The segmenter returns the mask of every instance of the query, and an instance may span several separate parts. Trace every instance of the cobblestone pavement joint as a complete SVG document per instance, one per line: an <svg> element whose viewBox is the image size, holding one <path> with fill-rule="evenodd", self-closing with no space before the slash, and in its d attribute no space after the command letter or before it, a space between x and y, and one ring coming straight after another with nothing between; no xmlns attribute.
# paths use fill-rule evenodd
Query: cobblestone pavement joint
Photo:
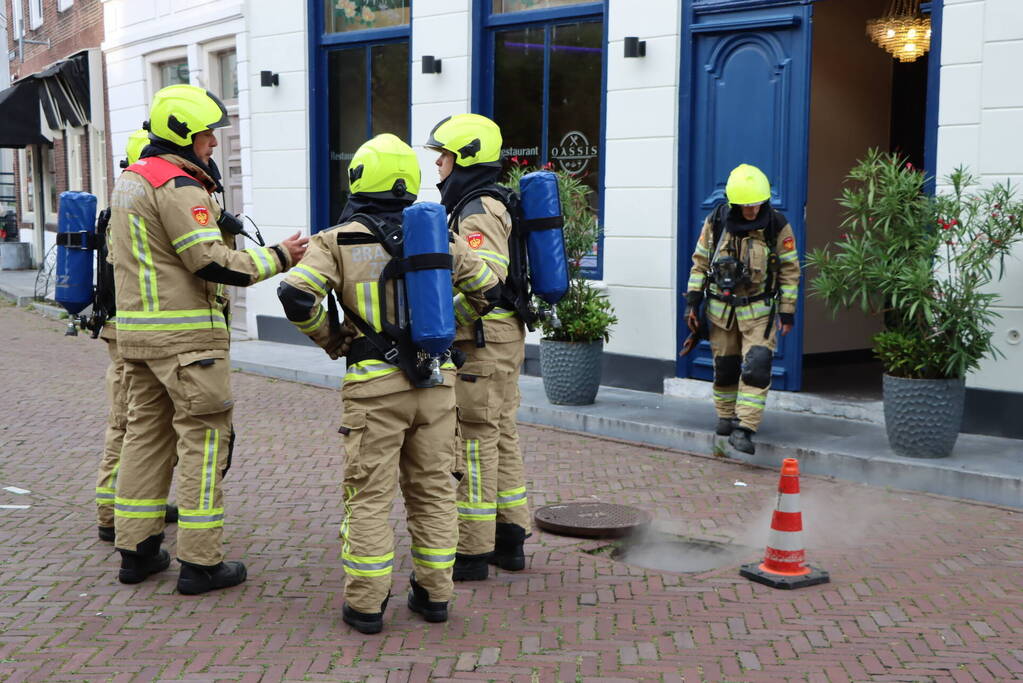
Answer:
<svg viewBox="0 0 1023 683"><path fill-rule="evenodd" d="M0 423L0 639L0 681L444 681L1005 681L1023 678L1023 521L1017 511L804 476L802 498L809 558L831 572L832 583L788 593L741 580L736 567L763 553L778 474L736 463L523 425L521 431L532 506L580 499L635 505L653 514L658 533L736 544L736 554L725 567L699 573L656 571L617 562L602 543L537 532L528 540L526 572L499 572L487 582L457 585L449 623L429 626L393 599L378 637L357 634L340 622L343 576L338 556L343 450L336 432L341 401L336 391L235 373L237 451L227 481L227 556L248 562L250 579L239 588L191 598L174 593L174 569L133 587L116 583L117 554L95 536L92 487L105 421L105 349L86 337L64 338L61 324L2 302L4 418ZM392 513L400 542L393 592L403 598L411 565L400 502ZM168 528L168 546L173 550L174 526Z"/></svg>

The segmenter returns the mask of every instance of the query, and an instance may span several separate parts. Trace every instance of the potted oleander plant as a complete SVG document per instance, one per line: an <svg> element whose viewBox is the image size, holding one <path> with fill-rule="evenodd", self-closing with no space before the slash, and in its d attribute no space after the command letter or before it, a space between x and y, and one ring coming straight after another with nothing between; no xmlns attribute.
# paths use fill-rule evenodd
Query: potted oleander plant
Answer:
<svg viewBox="0 0 1023 683"><path fill-rule="evenodd" d="M603 345L610 339L610 330L618 321L607 295L599 290L583 274L583 260L591 253L600 236L600 229L589 201L590 188L577 178L563 171L556 171L564 221L564 235L569 274L569 290L555 308L555 318L545 317L541 319L540 361L543 384L548 400L555 405L585 405L594 403L600 385ZM513 158L505 184L518 192L520 177L535 169Z"/></svg>
<svg viewBox="0 0 1023 683"><path fill-rule="evenodd" d="M841 240L807 254L807 266L816 273L809 284L810 295L820 297L833 310L856 308L883 319L883 330L873 338L873 349L883 366L884 415L889 443L896 454L912 457L945 457L952 453L962 422L966 375L979 368L982 359L1003 356L992 340L995 320L1000 316L994 307L1000 296L990 287L1003 276L1005 258L1023 237L1023 205L1008 182L979 188L977 179L961 166L941 183L948 189L930 197L924 190L926 176L900 157L874 149L850 171L839 203L846 209Z"/></svg>

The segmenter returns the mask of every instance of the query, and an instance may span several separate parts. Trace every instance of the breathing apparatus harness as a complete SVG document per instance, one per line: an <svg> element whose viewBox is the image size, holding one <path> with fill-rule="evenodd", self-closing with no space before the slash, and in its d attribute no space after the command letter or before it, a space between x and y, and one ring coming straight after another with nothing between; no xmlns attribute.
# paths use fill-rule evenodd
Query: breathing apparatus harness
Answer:
<svg viewBox="0 0 1023 683"><path fill-rule="evenodd" d="M344 311L346 320L350 320L364 336L354 340L346 357L348 365L367 360L382 360L401 369L416 388L428 388L444 383L439 367L450 360L459 368L465 361L465 354L452 347L439 357L431 355L413 344L407 304L404 294L403 275L411 271L441 268L452 269L453 257L449 254L422 254L405 258L401 226L364 213L356 213L347 220L359 222L372 233L338 232L336 237L338 246L379 244L391 257L380 273L377 285L380 293L380 313L381 331L377 331L355 311L336 298L332 290L327 293L328 322L331 336L337 336L341 329L338 306ZM389 280L394 281L393 304L397 324L392 324L387 317L388 303L385 284Z"/></svg>
<svg viewBox="0 0 1023 683"><path fill-rule="evenodd" d="M550 321L553 327L558 328L561 324L554 309L534 306L529 273L527 238L531 231L560 228L564 225L562 216L546 219L526 220L523 214L519 195L509 188L496 184L491 184L469 192L458 201L449 214L449 230L458 235L461 213L470 202L485 197L490 197L502 203L508 210L512 220L512 230L508 241L509 261L506 278L503 283L502 296L498 305L515 312L531 332L539 320ZM486 346L482 318L475 322L476 347Z"/></svg>
<svg viewBox="0 0 1023 683"><path fill-rule="evenodd" d="M729 247L722 256L722 236L730 206L727 202L719 205L715 211L712 223L713 241L712 259L704 283L704 293L706 297L720 301L730 306L728 325L732 323L736 314L735 307L770 300L771 304L768 322L764 332L765 340L770 336L778 305L780 260L777 253L777 236L786 223L782 214L770 207L771 214L763 231L764 239L768 248L767 272L763 293L751 296L737 296L732 293L737 288L750 283L749 267L738 258L738 251L733 245L735 241L730 241ZM710 292L708 285L712 282L717 285L721 293Z"/></svg>

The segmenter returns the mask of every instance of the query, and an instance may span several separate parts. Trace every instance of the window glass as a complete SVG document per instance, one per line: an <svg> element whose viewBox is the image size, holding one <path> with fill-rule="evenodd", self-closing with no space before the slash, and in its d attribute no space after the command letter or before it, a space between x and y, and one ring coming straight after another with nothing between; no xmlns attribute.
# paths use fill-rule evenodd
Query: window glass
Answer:
<svg viewBox="0 0 1023 683"><path fill-rule="evenodd" d="M187 59L176 60L159 63L157 66L159 81L159 87L162 88L172 85L189 83L189 72Z"/></svg>
<svg viewBox="0 0 1023 683"><path fill-rule="evenodd" d="M224 101L238 99L238 85L236 52L232 50L217 54L217 63L219 74L220 92L220 96Z"/></svg>
<svg viewBox="0 0 1023 683"><path fill-rule="evenodd" d="M508 31L498 32L495 36L494 118L502 130L505 164L515 162L536 165L541 163L543 107L543 84L545 31L544 26Z"/></svg>
<svg viewBox="0 0 1023 683"><path fill-rule="evenodd" d="M556 170L563 170L580 179L593 190L591 197L595 207L600 167L600 150L601 88L603 27L598 21L565 25L553 26L551 42L548 126L548 158Z"/></svg>
<svg viewBox="0 0 1023 683"><path fill-rule="evenodd" d="M578 4L586 2L592 2L592 0L492 0L492 12L496 14L535 9L540 9L564 6Z"/></svg>
<svg viewBox="0 0 1023 683"><path fill-rule="evenodd" d="M325 30L329 33L354 31L358 30L408 25L410 18L410 0L325 0Z"/></svg>
<svg viewBox="0 0 1023 683"><path fill-rule="evenodd" d="M391 133L408 142L409 128L409 47L406 42L372 46L372 88L371 137L383 133Z"/></svg>
<svg viewBox="0 0 1023 683"><path fill-rule="evenodd" d="M361 47L330 52L328 60L329 106L329 182L330 204L329 220L334 223L340 215L349 196L348 165L358 147L365 141L367 113L366 82L366 50Z"/></svg>

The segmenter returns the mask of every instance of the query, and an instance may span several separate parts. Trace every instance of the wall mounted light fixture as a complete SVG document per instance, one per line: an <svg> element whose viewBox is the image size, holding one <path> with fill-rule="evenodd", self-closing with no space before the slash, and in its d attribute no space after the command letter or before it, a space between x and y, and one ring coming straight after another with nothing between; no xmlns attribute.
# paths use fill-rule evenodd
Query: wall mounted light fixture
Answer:
<svg viewBox="0 0 1023 683"><path fill-rule="evenodd" d="M442 59L437 59L431 55L424 55L422 58L422 73L427 74L431 74L435 73L438 74L442 72Z"/></svg>
<svg viewBox="0 0 1023 683"><path fill-rule="evenodd" d="M646 57L646 41L642 41L637 37L631 36L624 39L624 56L627 58L631 58Z"/></svg>
<svg viewBox="0 0 1023 683"><path fill-rule="evenodd" d="M262 70L260 74L261 78L261 86L264 87L279 86L279 74L273 72L269 70Z"/></svg>

